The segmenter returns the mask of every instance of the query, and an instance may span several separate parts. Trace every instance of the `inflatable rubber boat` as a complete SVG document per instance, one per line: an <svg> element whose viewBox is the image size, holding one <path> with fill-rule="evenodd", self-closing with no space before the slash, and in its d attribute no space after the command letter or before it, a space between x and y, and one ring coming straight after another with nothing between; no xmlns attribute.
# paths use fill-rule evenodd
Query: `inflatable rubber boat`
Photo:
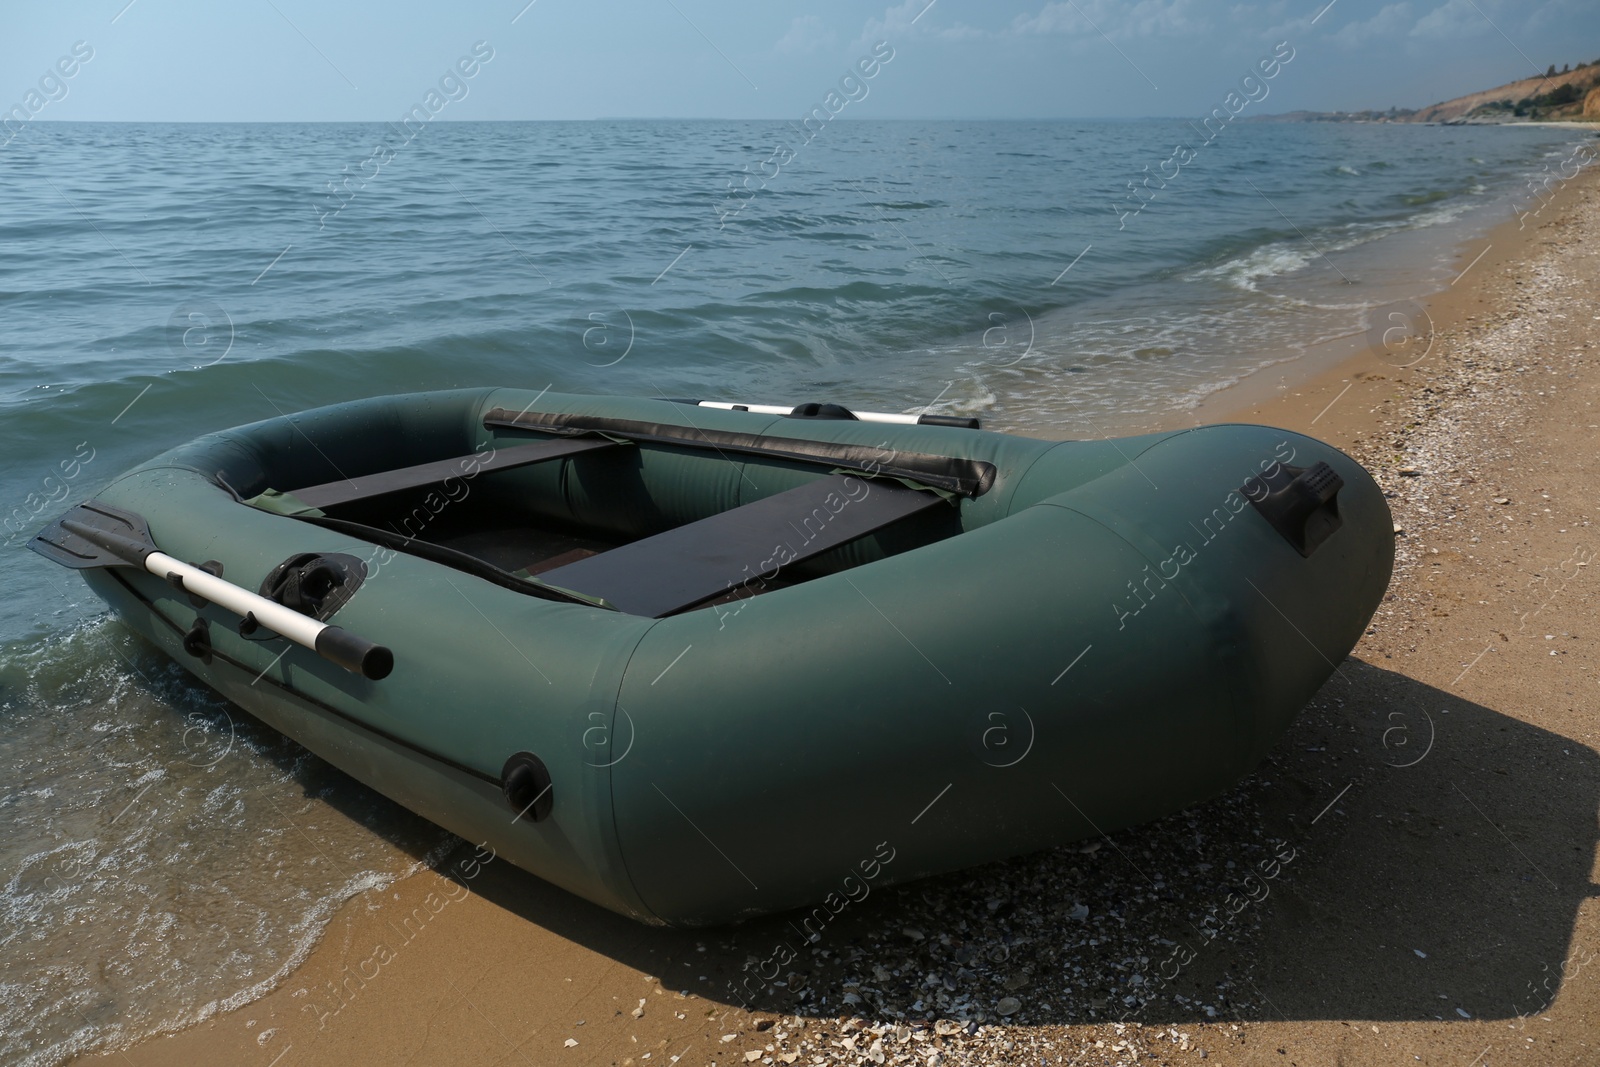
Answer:
<svg viewBox="0 0 1600 1067"><path fill-rule="evenodd" d="M125 621L226 697L374 789L548 881L645 923L710 924L809 904L818 923L878 886L1048 847L1155 819L1228 788L1251 770L1358 640L1387 587L1393 561L1392 522L1381 492L1359 465L1327 444L1283 430L1236 424L1122 439L1051 442L981 431L973 420L861 415L829 403L787 408L482 389L369 398L210 434L139 465L40 533L29 547L81 573Z"/></svg>

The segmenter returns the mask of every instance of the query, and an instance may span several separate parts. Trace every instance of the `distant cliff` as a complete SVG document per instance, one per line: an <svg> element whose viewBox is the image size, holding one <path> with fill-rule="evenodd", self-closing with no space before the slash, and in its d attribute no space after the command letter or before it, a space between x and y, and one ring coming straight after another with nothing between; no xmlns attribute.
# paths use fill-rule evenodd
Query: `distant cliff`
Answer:
<svg viewBox="0 0 1600 1067"><path fill-rule="evenodd" d="M1391 108L1387 111L1329 112L1300 111L1260 117L1254 121L1321 122L1390 122L1462 124L1586 119L1600 122L1600 60L1557 72L1552 64L1548 72L1418 109Z"/></svg>

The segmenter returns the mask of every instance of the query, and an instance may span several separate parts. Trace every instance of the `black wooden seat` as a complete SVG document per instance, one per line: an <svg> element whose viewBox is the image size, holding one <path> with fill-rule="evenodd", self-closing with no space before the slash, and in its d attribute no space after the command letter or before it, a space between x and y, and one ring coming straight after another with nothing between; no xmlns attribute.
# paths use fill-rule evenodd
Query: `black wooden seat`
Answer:
<svg viewBox="0 0 1600 1067"><path fill-rule="evenodd" d="M545 440L499 449L491 453L478 453L331 482L291 491L293 496L307 505L323 510L374 499L397 492L441 485L452 477L467 478L470 463L476 463L477 469L470 477L492 471L500 471L550 461L600 449L618 447L615 442L602 438L588 437Z"/></svg>
<svg viewBox="0 0 1600 1067"><path fill-rule="evenodd" d="M839 473L539 574L543 583L583 595L602 598L624 613L660 618L736 589L760 576L769 577L782 566L817 555L917 513L948 504L939 495L886 480L866 480Z"/></svg>

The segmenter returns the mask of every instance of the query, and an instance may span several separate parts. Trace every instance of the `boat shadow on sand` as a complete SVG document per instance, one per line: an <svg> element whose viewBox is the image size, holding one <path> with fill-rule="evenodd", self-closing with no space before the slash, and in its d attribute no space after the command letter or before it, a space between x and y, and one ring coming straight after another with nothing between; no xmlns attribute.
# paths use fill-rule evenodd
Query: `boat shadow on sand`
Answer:
<svg viewBox="0 0 1600 1067"><path fill-rule="evenodd" d="M501 863L487 867L472 889L530 923L717 1004L817 1019L857 1016L871 1024L1024 1025L1133 1021L1149 1024L1216 1020L1512 1018L1546 1010L1564 982L1600 981L1600 970L1572 940L1577 909L1592 894L1600 760L1590 747L1353 658L1313 701L1258 771L1230 793L1149 825L1040 854L871 892L834 913L790 913L724 929L669 930L640 927Z"/></svg>

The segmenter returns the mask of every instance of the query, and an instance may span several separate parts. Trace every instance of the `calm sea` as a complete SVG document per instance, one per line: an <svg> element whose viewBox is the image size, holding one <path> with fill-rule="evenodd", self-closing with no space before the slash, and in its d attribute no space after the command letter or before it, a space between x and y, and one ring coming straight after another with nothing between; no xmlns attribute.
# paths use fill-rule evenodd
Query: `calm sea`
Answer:
<svg viewBox="0 0 1600 1067"><path fill-rule="evenodd" d="M831 400L866 409L980 414L992 428L1056 437L1088 436L1169 419L1247 373L1368 330L1376 308L1447 284L1459 242L1530 203L1528 179L1555 174L1583 133L1566 129L1237 124L1210 143L1187 122L836 122L808 142L786 122L439 123L382 158L373 145L401 140L381 124L33 124L0 151L6 196L0 202L0 495L8 537L0 635L0 1061L48 1064L249 1001L293 968L341 900L402 875L448 840L205 693L119 626L73 577L18 547L39 525L141 459L204 432L363 395L483 384L778 403Z"/></svg>

